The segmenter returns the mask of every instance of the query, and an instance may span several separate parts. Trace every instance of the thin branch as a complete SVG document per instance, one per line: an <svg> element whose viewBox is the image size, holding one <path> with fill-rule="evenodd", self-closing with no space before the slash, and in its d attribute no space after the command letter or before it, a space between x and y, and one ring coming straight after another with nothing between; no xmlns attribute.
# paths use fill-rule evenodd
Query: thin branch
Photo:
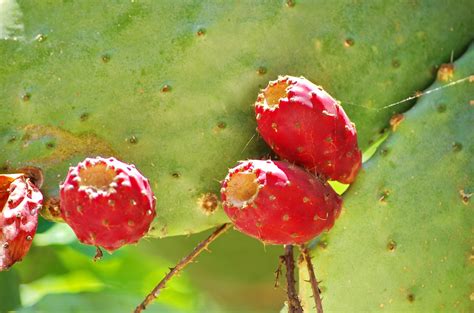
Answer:
<svg viewBox="0 0 474 313"><path fill-rule="evenodd" d="M299 246L300 250L304 260L306 264L309 275L309 277L313 294L313 297L315 301L317 312L318 313L323 313L322 301L321 300L320 291L312 263L310 253L307 247L303 244Z"/></svg>
<svg viewBox="0 0 474 313"><path fill-rule="evenodd" d="M288 313L304 313L296 290L296 283L294 275L295 266L294 262L293 249L293 245L285 245L285 255L281 257L285 264L286 268L287 289L288 301Z"/></svg>
<svg viewBox="0 0 474 313"><path fill-rule="evenodd" d="M189 264L202 252L208 248L209 244L226 231L233 225L229 223L227 223L220 226L207 238L198 244L190 254L182 259L174 268L170 268L170 271L156 286L146 297L141 304L137 306L134 312L139 313L146 309L146 308L151 302L157 298L160 292L165 286L168 281L174 276L178 274L181 270Z"/></svg>
<svg viewBox="0 0 474 313"><path fill-rule="evenodd" d="M279 256L279 263L277 268L275 272L275 282L274 287L277 288L279 287L280 283L280 277L282 273L282 267L284 263L285 259L283 255L281 256Z"/></svg>

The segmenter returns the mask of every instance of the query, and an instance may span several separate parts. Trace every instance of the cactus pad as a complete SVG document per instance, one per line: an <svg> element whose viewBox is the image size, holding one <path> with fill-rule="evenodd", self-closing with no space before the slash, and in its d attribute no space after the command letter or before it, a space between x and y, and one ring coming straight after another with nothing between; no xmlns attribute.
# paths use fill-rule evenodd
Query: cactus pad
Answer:
<svg viewBox="0 0 474 313"><path fill-rule="evenodd" d="M157 216L152 234L158 236L187 234L203 230L227 220L217 200L219 181L236 161L269 152L261 140L256 139L252 107L259 89L281 74L302 75L323 86L343 104L347 113L357 125L360 144L363 149L385 126L393 111L376 109L407 96L424 87L433 75L432 69L448 58L453 51L456 56L467 44L473 34L467 26L473 19L473 10L469 0L451 1L355 2L271 1L217 2L207 1L125 1L120 2L74 1L21 1L7 0L8 4L0 8L0 36L0 105L0 166L4 172L28 165L41 167L45 174L44 190L47 196L57 196L59 182L64 179L68 167L87 157L112 156L136 165L150 180L157 198ZM395 107L403 111L407 105Z"/></svg>
<svg viewBox="0 0 474 313"><path fill-rule="evenodd" d="M437 80L428 91L439 88L422 96L412 109L397 118L397 127L373 158L366 163L356 182L344 196L345 201L343 211L333 230L314 244L314 262L322 288L323 304L327 312L472 312L474 308L472 282L474 278L472 248L474 244L472 233L474 222L472 211L474 207L471 196L474 191L474 167L472 161L474 146L472 135L474 131L474 117L472 76L474 72L474 45L455 63L441 67ZM310 288L309 283L301 282L305 305L310 305L314 302L309 298ZM300 273L303 280L307 273L303 268ZM457 84L447 85L459 80Z"/></svg>

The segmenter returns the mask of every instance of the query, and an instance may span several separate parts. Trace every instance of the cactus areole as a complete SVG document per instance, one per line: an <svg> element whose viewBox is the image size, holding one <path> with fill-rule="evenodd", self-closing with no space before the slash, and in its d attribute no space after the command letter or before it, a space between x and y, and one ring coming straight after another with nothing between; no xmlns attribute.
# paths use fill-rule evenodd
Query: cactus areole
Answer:
<svg viewBox="0 0 474 313"><path fill-rule="evenodd" d="M325 230L329 230L333 225L341 210L342 200L327 183L301 169L286 162L276 161L248 160L239 164L230 170L222 185L221 193L224 209L238 230L267 244L299 244L308 241Z"/></svg>
<svg viewBox="0 0 474 313"><path fill-rule="evenodd" d="M36 186L32 184L29 178L22 174L16 175L0 175L0 271L8 269L16 262L21 260L28 252L36 232L38 221L38 211L40 208L43 200L43 196Z"/></svg>
<svg viewBox="0 0 474 313"><path fill-rule="evenodd" d="M335 180L345 183L352 183L361 166L361 152L358 147L356 130L354 125L349 119L338 102L320 87L315 85L303 77L284 76L275 81L271 81L268 85L258 96L255 107L258 130L262 137L281 158L298 164L331 180Z"/></svg>
<svg viewBox="0 0 474 313"><path fill-rule="evenodd" d="M78 238L82 243L104 248L110 251L116 250L123 245L136 242L147 233L155 216L155 198L148 181L133 165L129 165L112 158L107 159L98 157L94 159L87 159L70 169L64 183L60 187L60 199L61 213L63 218L73 230Z"/></svg>

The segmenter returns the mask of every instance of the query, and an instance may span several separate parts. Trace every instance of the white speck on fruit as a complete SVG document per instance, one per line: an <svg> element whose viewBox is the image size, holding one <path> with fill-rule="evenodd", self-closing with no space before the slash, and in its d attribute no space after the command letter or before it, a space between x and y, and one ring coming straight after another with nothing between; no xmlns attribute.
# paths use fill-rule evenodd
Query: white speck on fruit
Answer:
<svg viewBox="0 0 474 313"><path fill-rule="evenodd" d="M94 233L90 232L89 235L90 240L93 244L94 242L95 244L96 236Z"/></svg>
<svg viewBox="0 0 474 313"><path fill-rule="evenodd" d="M324 110L322 112L323 115L334 117L337 115L335 114L329 113L328 111Z"/></svg>

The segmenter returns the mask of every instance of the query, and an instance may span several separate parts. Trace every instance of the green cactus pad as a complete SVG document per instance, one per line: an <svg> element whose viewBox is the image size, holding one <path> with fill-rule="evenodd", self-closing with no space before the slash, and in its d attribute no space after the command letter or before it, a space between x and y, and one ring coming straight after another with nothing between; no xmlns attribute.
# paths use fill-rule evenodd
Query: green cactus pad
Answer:
<svg viewBox="0 0 474 313"><path fill-rule="evenodd" d="M473 312L474 306L473 236L474 222L473 214L474 166L472 159L474 152L474 107L473 100L474 44L453 66L446 67L438 74L438 79L412 109L404 114L404 118L373 158L366 163L356 182L344 196L344 210L334 228L325 236L314 243L314 263L318 279L322 280L321 287L325 312ZM314 306L309 284L301 280L300 285L306 307ZM305 270L300 270L301 279L305 279L307 274Z"/></svg>
<svg viewBox="0 0 474 313"><path fill-rule="evenodd" d="M405 110L408 104L385 110L377 109L413 94L416 90L424 88L433 76L433 69L453 55L459 54L471 38L470 24L474 16L471 1L405 1L372 3L360 1L246 1L242 2L186 1L10 1L0 9L0 35L6 40L0 40L0 150L0 167L7 172L26 165L42 167L46 178L43 190L50 196L57 195L58 184L63 179L68 167L88 156L113 156L136 165L152 182L157 197L158 214L152 235L165 236L194 233L227 221L216 200L220 181L237 160L256 157L269 151L256 134L252 105L259 89L281 74L302 75L322 86L343 103L348 114L358 127L360 143L363 149L386 127L388 118L397 110Z"/></svg>

